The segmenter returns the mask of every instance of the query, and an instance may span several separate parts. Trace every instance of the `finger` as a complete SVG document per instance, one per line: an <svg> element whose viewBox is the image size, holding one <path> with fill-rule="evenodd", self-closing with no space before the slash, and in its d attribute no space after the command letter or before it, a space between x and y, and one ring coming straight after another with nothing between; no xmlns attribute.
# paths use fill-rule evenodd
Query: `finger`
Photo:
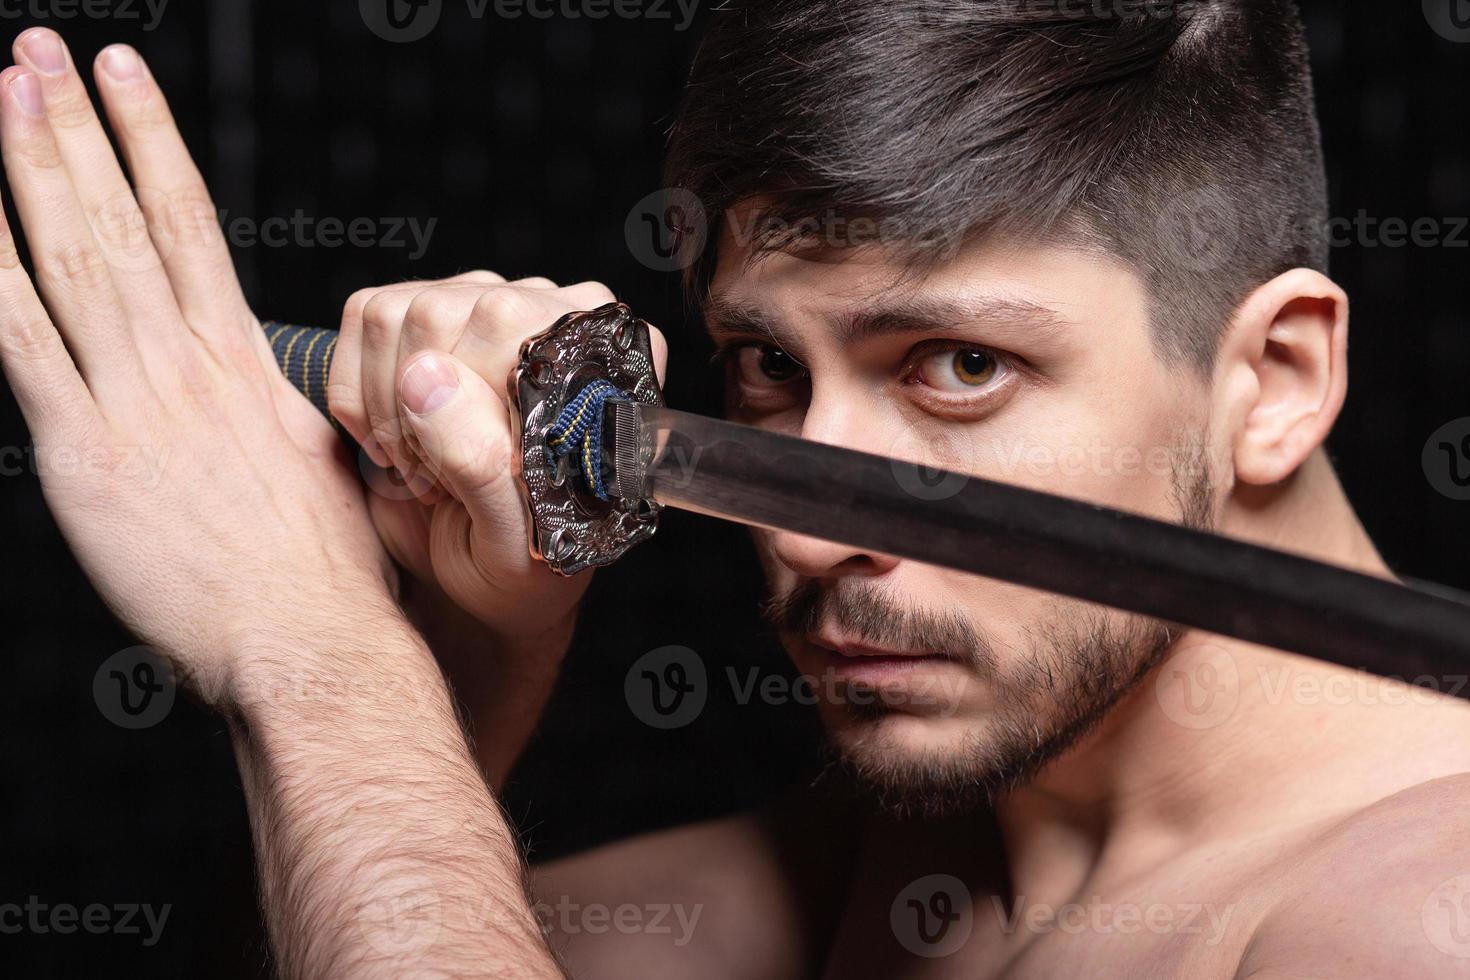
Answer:
<svg viewBox="0 0 1470 980"><path fill-rule="evenodd" d="M490 383L503 398L508 398L508 379L513 368L518 364L521 344L527 338L547 329L565 314L580 311L562 297L562 290L531 291L506 287L487 289L476 302L463 335L452 353Z"/></svg>
<svg viewBox="0 0 1470 980"><path fill-rule="evenodd" d="M0 365L37 444L79 446L84 428L97 420L96 404L20 262L13 236L0 208Z"/></svg>
<svg viewBox="0 0 1470 980"><path fill-rule="evenodd" d="M404 319L416 293L408 291L381 291L372 296L363 306L360 348L360 384L363 420L368 435L376 444L383 457L382 466L392 466L398 457L397 449L403 435L398 412L384 407L380 392L384 384L382 379L385 373L391 378L395 375L397 343Z"/></svg>
<svg viewBox="0 0 1470 980"><path fill-rule="evenodd" d="M566 302L574 309L580 311L591 311L617 300L609 288L600 282L589 281L563 287L557 290L557 296Z"/></svg>
<svg viewBox="0 0 1470 980"><path fill-rule="evenodd" d="M118 385L135 394L137 379L143 375L141 359L121 307L107 264L83 211L44 114L44 103L40 82L30 70L15 65L0 74L0 89L5 90L0 115L0 137L5 169L36 268L38 288L92 392L106 405L106 390Z"/></svg>
<svg viewBox="0 0 1470 980"><path fill-rule="evenodd" d="M126 179L64 43L56 32L39 27L23 33L14 44L16 60L32 70L40 81L48 120L63 162L108 262L123 310L133 324L150 323L150 329L138 332L139 342L148 345L163 311L176 311L176 302L135 194ZM177 322L172 316L164 322Z"/></svg>
<svg viewBox="0 0 1470 980"><path fill-rule="evenodd" d="M136 186L148 189L143 194L144 214L184 320L204 339L217 339L225 331L257 330L250 318L211 196L179 132L162 93L138 53L127 45L112 45L99 54L94 73L99 92Z"/></svg>
<svg viewBox="0 0 1470 980"><path fill-rule="evenodd" d="M484 270L477 270L435 282L413 281L359 290L352 295L345 304L332 360L327 389L328 410L380 468L389 465L385 454L372 437L368 426L362 392L361 352L362 348L362 315L367 302L380 292L399 291L417 292L437 284L465 282L492 285L505 282L503 276Z"/></svg>
<svg viewBox="0 0 1470 980"><path fill-rule="evenodd" d="M403 408L427 461L441 484L465 506L477 532L490 538L526 534L523 510L512 482L510 425L507 408L500 396L483 378L451 355L433 351L421 353L405 366L399 387Z"/></svg>
<svg viewBox="0 0 1470 980"><path fill-rule="evenodd" d="M421 473L422 465L414 433L402 413L397 390L397 380L402 366L421 350L450 351L455 347L478 298L484 292L485 286L448 285L418 293L413 297L405 314L396 349L390 357L385 357L380 368L364 368L365 399L370 417L377 412L396 412L404 438L390 454L396 467L412 484L425 486L426 490L419 498L425 503L435 503L443 496L435 491L433 477ZM421 480L413 479L421 475L429 478Z"/></svg>

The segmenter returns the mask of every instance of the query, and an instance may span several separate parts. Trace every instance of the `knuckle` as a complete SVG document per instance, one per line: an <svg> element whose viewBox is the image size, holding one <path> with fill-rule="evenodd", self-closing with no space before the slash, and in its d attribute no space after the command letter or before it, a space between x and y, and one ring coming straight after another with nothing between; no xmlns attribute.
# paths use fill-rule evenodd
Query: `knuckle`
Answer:
<svg viewBox="0 0 1470 980"><path fill-rule="evenodd" d="M344 330L350 322L362 319L367 303L382 290L382 287L370 287L357 290L350 295L344 305L342 316L342 323Z"/></svg>
<svg viewBox="0 0 1470 980"><path fill-rule="evenodd" d="M161 201L148 203L144 210L152 230L166 234L172 232L191 241L208 241L222 239L218 214L211 196L203 184L191 184L161 196Z"/></svg>
<svg viewBox="0 0 1470 980"><path fill-rule="evenodd" d="M433 335L441 333L453 328L455 306L452 297L443 291L430 289L417 294L409 303L405 316L405 328L412 328L415 332Z"/></svg>
<svg viewBox="0 0 1470 980"><path fill-rule="evenodd" d="M396 337L402 325L406 309L412 300L399 293L384 291L370 298L365 305L362 312L364 338L366 342L380 343Z"/></svg>
<svg viewBox="0 0 1470 980"><path fill-rule="evenodd" d="M136 135L145 137L175 130L175 124L171 114L160 93L150 92L146 97L131 101L122 117L125 127Z"/></svg>
<svg viewBox="0 0 1470 980"><path fill-rule="evenodd" d="M83 241L62 246L53 250L48 265L56 279L72 287L91 289L99 287L109 279L110 275L105 257L95 243Z"/></svg>
<svg viewBox="0 0 1470 980"><path fill-rule="evenodd" d="M21 262L16 242L6 223L0 218L0 270L17 270L21 268Z"/></svg>
<svg viewBox="0 0 1470 980"><path fill-rule="evenodd" d="M25 167L38 171L49 171L61 168L62 162L58 146L48 130L43 134L35 134L21 140L17 148L21 161Z"/></svg>
<svg viewBox="0 0 1470 980"><path fill-rule="evenodd" d="M522 288L545 289L552 289L556 288L556 283L549 278L537 276L522 279L513 284Z"/></svg>
<svg viewBox="0 0 1470 980"><path fill-rule="evenodd" d="M607 303L615 301L615 293L604 283L594 280L588 280L576 284L572 287L580 293L599 298L604 298Z"/></svg>
<svg viewBox="0 0 1470 980"><path fill-rule="evenodd" d="M535 318L532 304L523 293L514 288L492 288L483 293L476 302L471 319L482 331L492 334L521 330L529 326Z"/></svg>
<svg viewBox="0 0 1470 980"><path fill-rule="evenodd" d="M35 362L48 360L61 354L64 349L60 336L53 324L44 316L34 313L14 313L6 315L5 338L6 355L19 360Z"/></svg>
<svg viewBox="0 0 1470 980"><path fill-rule="evenodd" d="M388 452L395 452L403 437L403 431L402 424L396 416L379 416L373 413L369 413L368 426L373 438Z"/></svg>
<svg viewBox="0 0 1470 980"><path fill-rule="evenodd" d="M46 117L53 130L62 131L70 131L90 126L96 123L96 114L90 101L83 92L69 86L46 104Z"/></svg>
<svg viewBox="0 0 1470 980"><path fill-rule="evenodd" d="M326 389L326 399L330 414L345 426L362 422L362 405L356 384L338 380L329 380Z"/></svg>

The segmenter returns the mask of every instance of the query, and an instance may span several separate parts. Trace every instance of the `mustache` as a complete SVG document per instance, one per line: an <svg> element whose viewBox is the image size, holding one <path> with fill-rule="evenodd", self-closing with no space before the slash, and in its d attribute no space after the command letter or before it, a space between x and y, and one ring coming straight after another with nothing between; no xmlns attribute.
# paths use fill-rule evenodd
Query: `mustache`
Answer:
<svg viewBox="0 0 1470 980"><path fill-rule="evenodd" d="M992 645L974 625L956 613L934 611L900 601L882 589L848 580L824 589L816 580L804 579L786 594L771 597L760 606L763 619L778 631L802 635L818 632L824 625L833 624L858 641L881 647L938 654L986 672L996 664Z"/></svg>

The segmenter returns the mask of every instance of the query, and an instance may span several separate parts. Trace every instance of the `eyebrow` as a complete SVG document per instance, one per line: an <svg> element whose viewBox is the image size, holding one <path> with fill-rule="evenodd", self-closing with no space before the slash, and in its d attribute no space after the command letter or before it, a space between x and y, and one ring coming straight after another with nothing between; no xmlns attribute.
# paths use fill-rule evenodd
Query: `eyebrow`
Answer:
<svg viewBox="0 0 1470 980"><path fill-rule="evenodd" d="M989 336L1018 338L1024 336L1034 340L1053 340L1070 322L1054 310L1026 300L1000 294L952 297L913 297L888 301L837 317L832 325L838 342L844 345L882 337L967 327L984 329ZM789 351L800 346L799 338L778 318L755 306L713 298L703 311L706 328L714 340L736 336L761 336Z"/></svg>

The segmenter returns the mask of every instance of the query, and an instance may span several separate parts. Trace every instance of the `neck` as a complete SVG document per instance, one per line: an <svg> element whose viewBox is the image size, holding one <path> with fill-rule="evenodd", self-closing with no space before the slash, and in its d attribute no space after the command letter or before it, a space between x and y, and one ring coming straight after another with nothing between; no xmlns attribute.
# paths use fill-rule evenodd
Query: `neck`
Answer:
<svg viewBox="0 0 1470 980"><path fill-rule="evenodd" d="M1418 753L1410 763L1398 757L1385 766L1385 752L1402 752L1404 733L1424 729L1425 741L1434 741L1431 726L1450 724L1465 732L1465 714L1456 701L1342 668L1190 630L1175 642L1161 665L1130 692L1094 733L1005 801L998 812L1017 893L1080 887L1105 864L1160 860L1203 839L1241 837L1320 819L1436 776L1446 764L1444 753ZM1380 576L1390 574L1348 502L1325 455L1319 452L1290 483L1266 493L1233 493L1221 533Z"/></svg>

